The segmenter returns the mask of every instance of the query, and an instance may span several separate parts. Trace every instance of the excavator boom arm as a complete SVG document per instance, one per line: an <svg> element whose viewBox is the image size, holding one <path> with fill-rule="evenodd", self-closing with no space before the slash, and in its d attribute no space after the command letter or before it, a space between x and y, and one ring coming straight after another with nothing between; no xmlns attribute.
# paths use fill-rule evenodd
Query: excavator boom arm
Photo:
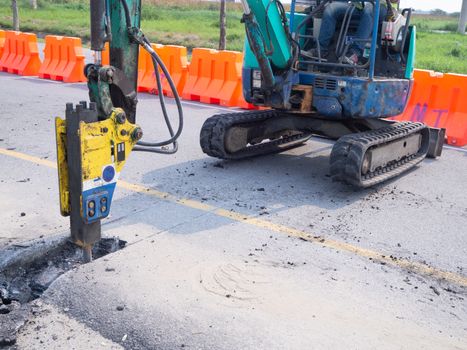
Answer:
<svg viewBox="0 0 467 350"><path fill-rule="evenodd" d="M242 0L244 11L243 21L245 26L248 42L258 62L261 71L263 83L263 87L266 93L271 93L272 90L281 90L277 85L281 83L275 77L281 72L290 71L294 59L293 50L293 45L284 9L281 2L276 0Z"/></svg>

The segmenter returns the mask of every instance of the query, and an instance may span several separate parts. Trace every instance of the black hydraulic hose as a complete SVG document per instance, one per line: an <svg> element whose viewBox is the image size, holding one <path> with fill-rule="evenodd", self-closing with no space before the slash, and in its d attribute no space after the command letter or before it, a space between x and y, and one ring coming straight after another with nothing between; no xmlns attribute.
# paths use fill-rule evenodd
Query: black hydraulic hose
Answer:
<svg viewBox="0 0 467 350"><path fill-rule="evenodd" d="M183 110L178 92L172 79L164 63L152 48L149 40L143 37L143 42L139 44L151 55L156 77L156 81L159 94L159 99L164 119L171 137L167 140L159 142L151 142L139 141L133 149L136 151L140 151L167 154L172 154L178 151L178 144L176 140L179 138L183 129ZM159 66L164 74L168 82L174 97L177 106L179 123L178 128L176 133L174 133L168 114L162 89L161 76L160 77ZM125 15L126 23L128 29L132 28L130 12L126 0L121 0ZM174 148L170 149L160 148L172 144Z"/></svg>
<svg viewBox="0 0 467 350"><path fill-rule="evenodd" d="M139 141L134 148L135 151L151 152L165 154L172 154L177 152L178 146L177 140L183 129L183 111L178 93L168 71L163 62L155 52L150 45L150 42L146 39L144 39L146 45L141 45L151 56L155 73L157 88L159 92L159 99L164 119L170 135L170 139L159 142L151 142ZM176 134L174 133L168 114L163 93L161 78L159 68L159 66L166 76L175 99L177 105L179 118L179 126ZM173 147L170 149L159 148L173 143Z"/></svg>
<svg viewBox="0 0 467 350"><path fill-rule="evenodd" d="M128 5L126 1L124 0L119 1L121 2L124 9L125 16L127 28L131 28L132 26L130 13Z"/></svg>
<svg viewBox="0 0 467 350"><path fill-rule="evenodd" d="M319 13L323 11L324 11L325 5L331 1L332 0L324 0L310 13L306 16L306 17L297 27L296 32L299 33L300 33L301 28L305 25L311 20Z"/></svg>
<svg viewBox="0 0 467 350"><path fill-rule="evenodd" d="M183 111L179 95L176 88L164 63L152 48L149 41L145 38L145 44L147 44L142 46L150 53L152 58L155 71L157 85L159 93L159 97L161 106L163 112L164 118L166 122L170 133L173 134L172 126L171 125L166 108L165 102L165 98L162 91L162 86L160 74L158 67L159 65L166 77L175 99L179 114L179 126L176 134L172 135L171 139L166 141L153 143L147 142L140 142L139 144L143 146L155 147L167 145L174 142L180 135L182 131L183 127Z"/></svg>
<svg viewBox="0 0 467 350"><path fill-rule="evenodd" d="M272 42L269 27L269 12L270 6L274 3L278 9L282 24L283 27L290 42L291 48L291 58L287 68L293 68L298 59L300 55L300 47L297 41L293 39L289 29L285 10L282 3L276 0L270 0L267 5L265 10L266 14L265 17L266 33L268 38L269 44L269 50L265 54L269 56L273 55L274 51L274 46ZM265 44L265 49L268 49L266 46ZM264 37L263 40L264 43Z"/></svg>
<svg viewBox="0 0 467 350"><path fill-rule="evenodd" d="M164 97L163 98L161 80L157 62L153 58L153 65L155 70L157 86L161 100L160 101L165 121L171 137L172 139L174 136L173 129L167 114ZM138 151L158 153L165 154L175 154L178 150L178 144L175 139L173 142L173 147L170 149L159 148L156 146L148 146L149 143L140 141L132 150Z"/></svg>
<svg viewBox="0 0 467 350"><path fill-rule="evenodd" d="M267 5L265 11L265 21L266 31L269 43L269 48L266 52L266 55L271 56L273 55L274 51L274 47L272 42L270 33L269 28L269 14L268 16L270 5L276 0L270 0ZM267 47L264 48L267 49Z"/></svg>
<svg viewBox="0 0 467 350"><path fill-rule="evenodd" d="M347 8L344 17L340 32L338 38L338 43L335 52L337 57L341 57L345 54L347 50L344 50L345 46L344 39L347 35L350 24L355 9L354 5Z"/></svg>

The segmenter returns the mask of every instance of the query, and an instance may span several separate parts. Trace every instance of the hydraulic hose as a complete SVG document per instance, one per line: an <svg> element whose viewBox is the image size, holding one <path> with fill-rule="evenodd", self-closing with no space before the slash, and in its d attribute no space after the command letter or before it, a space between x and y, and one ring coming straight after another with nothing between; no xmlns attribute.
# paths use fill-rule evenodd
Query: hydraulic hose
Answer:
<svg viewBox="0 0 467 350"><path fill-rule="evenodd" d="M178 92L174 83L164 63L151 46L149 40L142 35L142 40L135 39L151 56L154 68L156 78L157 88L159 92L159 100L164 119L170 135L168 140L157 142L151 142L139 141L133 149L136 151L150 152L164 154L172 154L177 152L178 148L178 144L176 140L179 138L183 129L183 110ZM174 97L178 112L178 127L177 132L174 132L167 110L165 102L165 98L162 92L162 84L159 66L166 78ZM130 13L127 2L124 0L120 0L124 10L127 27L129 31L129 35L133 33ZM164 147L169 145L173 143L173 147L168 149Z"/></svg>
<svg viewBox="0 0 467 350"><path fill-rule="evenodd" d="M148 40L145 38L142 47L151 55L155 72L158 91L159 91L159 99L165 122L169 131L171 138L165 141L159 142L148 142L140 141L134 149L139 151L143 151L170 154L175 153L178 147L176 141L180 135L183 129L183 111L180 98L176 88L164 63L152 48ZM160 77L159 67L165 75L175 99L178 111L179 123L178 129L176 133L174 133L168 114L166 107L165 100L162 90L161 75ZM154 148L172 144L174 145L172 150ZM142 148L144 147L149 147L151 148ZM142 145L143 147L137 147Z"/></svg>

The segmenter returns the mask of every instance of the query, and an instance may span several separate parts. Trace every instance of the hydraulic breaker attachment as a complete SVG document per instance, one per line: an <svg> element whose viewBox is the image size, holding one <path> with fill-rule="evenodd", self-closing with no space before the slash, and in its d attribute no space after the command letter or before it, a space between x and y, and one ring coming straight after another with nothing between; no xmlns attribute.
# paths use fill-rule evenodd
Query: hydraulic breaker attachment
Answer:
<svg viewBox="0 0 467 350"><path fill-rule="evenodd" d="M177 140L183 129L183 112L177 90L164 63L151 46L149 41L140 29L141 11L141 0L90 0L91 26L91 47L96 53L95 64L88 64L85 68L90 99L89 109L86 102L81 102L74 108L70 102L66 106L66 120L56 118L56 138L61 212L63 216L70 216L71 238L73 242L83 248L85 262L92 260L92 245L101 239L101 220L109 215L112 198L119 175L129 155L132 150L164 154L174 154L178 148ZM143 132L135 123L136 119L138 64L138 55L140 46L150 54L153 62L158 90L162 90L162 72L172 91L178 110L178 127L176 132L172 127L162 93L159 98L162 111L170 136L167 140L141 141ZM101 53L106 42L109 42L109 65L102 66Z"/></svg>
<svg viewBox="0 0 467 350"><path fill-rule="evenodd" d="M101 220L109 215L111 203L119 175L129 155L136 143L142 136L142 130L136 125L129 122L122 108L114 108L109 118L99 122L96 104L91 102L88 109L86 102L80 102L74 109L71 103L66 104L66 119L56 118L55 122L56 126L57 161L59 181L60 207L62 216L70 216L71 238L74 243L83 248L83 256L85 261L89 262L92 258L92 245L101 239Z"/></svg>

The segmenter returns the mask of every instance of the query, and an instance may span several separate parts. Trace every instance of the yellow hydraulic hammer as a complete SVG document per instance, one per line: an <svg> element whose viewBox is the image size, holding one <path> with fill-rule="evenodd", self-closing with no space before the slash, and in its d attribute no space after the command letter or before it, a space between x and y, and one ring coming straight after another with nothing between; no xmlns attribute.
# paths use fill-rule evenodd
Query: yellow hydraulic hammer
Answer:
<svg viewBox="0 0 467 350"><path fill-rule="evenodd" d="M92 261L92 245L101 239L101 220L109 215L111 203L119 175L130 153L137 142L143 136L141 128L127 120L125 113L122 108L114 108L109 118L99 122L96 104L91 102L88 109L86 102L81 102L74 108L70 102L66 107L66 119L56 118L56 139L61 215L70 217L71 237L73 242L83 248L83 256L85 261Z"/></svg>

